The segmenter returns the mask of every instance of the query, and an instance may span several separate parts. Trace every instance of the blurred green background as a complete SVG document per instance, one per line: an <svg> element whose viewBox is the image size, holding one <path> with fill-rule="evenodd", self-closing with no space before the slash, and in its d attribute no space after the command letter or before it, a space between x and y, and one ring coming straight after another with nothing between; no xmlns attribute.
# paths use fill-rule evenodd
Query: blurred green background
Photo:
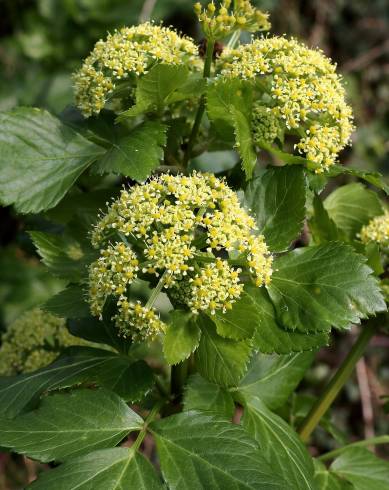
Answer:
<svg viewBox="0 0 389 490"><path fill-rule="evenodd" d="M71 73L78 68L97 40L116 28L152 18L175 27L200 41L201 35L196 24L191 0L0 0L0 111L8 110L18 105L37 106L58 114L72 102ZM319 46L337 63L347 83L350 102L354 108L357 130L353 137L353 147L342 154L342 163L389 174L389 0L264 0L252 2L271 13L272 33L293 35L303 40L310 46ZM0 330L26 310L42 302L63 286L60 281L48 275L36 256L25 230L36 228L38 217L16 217L11 208L0 208ZM380 403L380 396L389 392L389 371L385 357L389 346L387 337L377 337L368 354L368 379L373 388L370 394L376 417L376 424L363 419L358 378L353 378L336 404L335 419L343 435L360 438L376 429L379 435L388 430ZM319 392L327 381L330 372L350 347L350 336L339 338L335 348L324 349L304 382L303 389L309 393ZM29 466L29 462L0 455L0 489L5 488L19 488L35 474L37 468ZM334 441L319 432L317 441L322 448L331 448ZM3 468L8 477L1 475Z"/></svg>

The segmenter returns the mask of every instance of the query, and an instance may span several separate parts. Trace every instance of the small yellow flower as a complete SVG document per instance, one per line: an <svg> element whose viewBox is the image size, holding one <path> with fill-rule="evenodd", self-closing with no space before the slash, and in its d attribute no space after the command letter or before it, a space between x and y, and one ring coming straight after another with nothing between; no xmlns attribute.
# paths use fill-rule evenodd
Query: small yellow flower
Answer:
<svg viewBox="0 0 389 490"><path fill-rule="evenodd" d="M371 242L375 242L380 245L384 249L389 249L389 212L386 210L385 214L374 218L366 225L361 229L359 236L362 242L366 243Z"/></svg>

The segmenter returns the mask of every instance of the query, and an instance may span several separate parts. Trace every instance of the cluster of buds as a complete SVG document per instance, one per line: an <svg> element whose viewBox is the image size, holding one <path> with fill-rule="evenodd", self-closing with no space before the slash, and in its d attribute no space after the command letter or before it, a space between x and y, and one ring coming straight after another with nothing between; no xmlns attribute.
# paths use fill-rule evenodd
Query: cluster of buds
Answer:
<svg viewBox="0 0 389 490"><path fill-rule="evenodd" d="M89 283L89 299L92 315L101 316L106 299L110 297L116 298L117 312L113 318L123 335L139 340L154 337L166 327L153 309L153 302L157 296L154 292L163 290L174 304L189 309L194 315L202 311L212 315L217 310L224 312L230 309L243 290L243 278L247 277L258 286L269 283L272 271L272 258L262 237L258 232L255 221L241 205L235 192L230 189L224 181L209 174L194 173L190 176L174 176L165 174L146 183L121 192L120 197L112 203L107 212L96 225L92 235L92 244L100 250L100 257L90 266ZM145 306L131 298L131 286L138 278L157 285Z"/></svg>
<svg viewBox="0 0 389 490"><path fill-rule="evenodd" d="M68 331L65 325L65 320L36 308L25 313L19 318L11 324L2 336L0 352L0 375L12 375L34 371L38 369L46 366L56 359L64 348L74 345L92 345L89 343L79 338L72 336Z"/></svg>
<svg viewBox="0 0 389 490"><path fill-rule="evenodd" d="M208 4L204 9L200 3L195 4L194 9L207 39L212 40L222 39L238 30L242 30L250 32L265 31L270 28L270 24L268 20L268 14L261 11L253 7L249 0L236 0L233 2L230 0L223 0L217 8L213 2Z"/></svg>
<svg viewBox="0 0 389 490"><path fill-rule="evenodd" d="M376 242L381 248L383 250L387 252L389 251L389 212L387 211L383 215L375 217L366 225L362 228L359 234L359 237L363 243Z"/></svg>

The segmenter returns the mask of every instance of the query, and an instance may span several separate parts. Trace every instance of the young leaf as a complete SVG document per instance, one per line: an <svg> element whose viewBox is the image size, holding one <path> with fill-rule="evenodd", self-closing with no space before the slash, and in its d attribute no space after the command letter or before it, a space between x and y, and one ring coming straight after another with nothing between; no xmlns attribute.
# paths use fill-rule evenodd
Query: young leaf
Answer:
<svg viewBox="0 0 389 490"><path fill-rule="evenodd" d="M271 251L278 252L286 250L293 240L297 238L302 229L305 216L306 186L303 168L296 166L290 167L272 167L249 183L245 193L245 201L256 217L259 230L265 237L266 242Z"/></svg>
<svg viewBox="0 0 389 490"><path fill-rule="evenodd" d="M231 394L221 387L204 379L198 373L190 376L185 392L184 401L184 407L185 411L196 410L207 411L216 413L229 419L233 417L235 406Z"/></svg>
<svg viewBox="0 0 389 490"><path fill-rule="evenodd" d="M85 297L85 292L81 286L77 285L70 285L49 299L42 307L45 310L56 315L72 319L75 318L82 318L89 317L90 313L90 309Z"/></svg>
<svg viewBox="0 0 389 490"><path fill-rule="evenodd" d="M354 176L366 181L367 182L384 191L386 195L389 195L389 186L384 182L382 174L378 172L370 172L357 169L348 166L340 165L333 165L328 169L327 175L331 177L335 177L342 174Z"/></svg>
<svg viewBox="0 0 389 490"><path fill-rule="evenodd" d="M146 458L132 448L119 448L98 450L69 461L50 471L42 472L37 480L27 487L32 490L104 490L113 489L162 490L163 487L153 467Z"/></svg>
<svg viewBox="0 0 389 490"><path fill-rule="evenodd" d="M89 141L69 127L63 124L56 118L45 111L40 109L19 107L8 112L0 114L0 122L2 129L0 140L0 170L2 174L2 179L0 185L0 201L5 205L14 204L17 211L24 213L34 213L54 207L63 197L82 172L105 151L102 148Z"/></svg>
<svg viewBox="0 0 389 490"><path fill-rule="evenodd" d="M166 144L166 136L167 126L157 121L146 121L133 129L130 134L122 137L116 142L112 146L100 160L94 165L94 170L100 173L113 172L111 173L122 174L138 181L144 181L159 164L164 155L163 148Z"/></svg>
<svg viewBox="0 0 389 490"><path fill-rule="evenodd" d="M331 465L330 470L350 482L355 490L364 490L368 489L381 490L388 490L389 474L389 462L380 459L368 450L363 448L350 448L341 454Z"/></svg>
<svg viewBox="0 0 389 490"><path fill-rule="evenodd" d="M42 257L42 261L50 270L53 274L63 278L74 282L80 280L86 273L87 264L91 262L94 258L95 254L92 250L86 250L81 247L80 243L74 240L67 239L62 236L36 231L29 232L38 253Z"/></svg>
<svg viewBox="0 0 389 490"><path fill-rule="evenodd" d="M136 104L128 110L123 112L118 116L117 120L121 121L129 117L133 117L145 112L152 110L157 110L162 108L169 103L169 97L174 101L174 97L177 90L184 86L187 81L189 73L188 69L182 65L178 65L156 64L149 72L139 79L136 90Z"/></svg>
<svg viewBox="0 0 389 490"><path fill-rule="evenodd" d="M225 313L218 311L210 317L216 326L217 334L223 337L238 340L251 339L257 326L257 311L252 306L252 301L243 293L240 299L233 304L233 308Z"/></svg>
<svg viewBox="0 0 389 490"><path fill-rule="evenodd" d="M236 142L236 148L242 160L242 167L246 176L246 180L251 179L257 161L257 157L252 138L252 134L250 120L243 112L231 106L231 112L233 116L233 120Z"/></svg>
<svg viewBox="0 0 389 490"><path fill-rule="evenodd" d="M203 316L199 316L198 323L202 331L202 334L198 350L196 352L196 365L200 374L210 381L225 387L236 385L245 372L251 350L250 345L244 341L236 341L220 337L217 333L214 325L211 320Z"/></svg>
<svg viewBox="0 0 389 490"><path fill-rule="evenodd" d="M273 410L281 407L287 400L296 388L313 360L314 356L314 352L304 352L304 353L285 355L272 355L258 354L252 361L246 374L239 384L238 391L244 395L245 399L249 401L253 398L258 398L269 408Z"/></svg>
<svg viewBox="0 0 389 490"><path fill-rule="evenodd" d="M324 206L327 211L329 216L340 230L341 230L347 235L349 239L355 239L357 234L361 230L362 226L366 224L374 217L384 213L383 207L376 193L366 188L361 183L353 183L338 188L327 197L324 202Z"/></svg>
<svg viewBox="0 0 389 490"><path fill-rule="evenodd" d="M353 252L352 248L346 245L335 242L323 245L297 249L276 260L274 264L274 271L271 283L267 288L275 308L279 322L287 328L296 329L301 332L324 331L329 331L332 326L341 329L347 328L351 323L359 323L361 319L380 311L386 311L386 306L378 286L377 280L371 275L372 271L365 263L364 257Z"/></svg>
<svg viewBox="0 0 389 490"><path fill-rule="evenodd" d="M219 490L232 489L258 489L285 490L286 484L272 469L264 459L255 441L245 434L243 428L216 416L198 412L186 412L163 419L152 424L151 429L156 441L163 476L170 488L176 488L182 490L207 489Z"/></svg>
<svg viewBox="0 0 389 490"><path fill-rule="evenodd" d="M69 387L82 382L87 381L99 384L108 388L112 387L112 378L120 379L123 374L128 375L127 369L131 364L130 360L109 351L85 347L71 347L53 363L46 367L28 374L0 378L0 416L12 418L27 408L33 408L37 403L41 394L47 391L62 388ZM126 394L128 399L132 399L131 393L136 394L137 390L132 391L132 387L127 385ZM122 385L117 381L117 385L122 391ZM138 380L138 387L144 381ZM151 390L149 384L145 391ZM128 376L129 384L132 378Z"/></svg>
<svg viewBox="0 0 389 490"><path fill-rule="evenodd" d="M299 490L316 490L313 482L314 468L312 459L304 445L297 434L283 419L266 408L259 399L252 399L245 406L244 414L242 423L247 432L257 440L265 457L272 467L288 484L285 488Z"/></svg>
<svg viewBox="0 0 389 490"><path fill-rule="evenodd" d="M224 323L230 326L230 332L235 326L237 331L250 331L254 328L254 335L251 341L255 348L264 353L275 353L284 354L309 350L320 347L328 343L328 335L321 333L312 333L308 335L283 329L276 319L274 307L269 298L266 289L252 286L247 286L243 292L239 300L234 304L232 309L224 314Z"/></svg>
<svg viewBox="0 0 389 490"><path fill-rule="evenodd" d="M164 339L163 349L165 358L169 364L176 364L188 358L193 351L198 347L201 334L201 330L192 318L192 314L187 312L176 310L171 315L171 322L168 326Z"/></svg>
<svg viewBox="0 0 389 490"><path fill-rule="evenodd" d="M96 390L81 389L70 393L55 394L44 398L38 409L12 420L6 419L0 419L0 445L11 449L16 452L27 455L42 462L61 461L99 449L114 446L132 431L142 429L143 421L140 416L130 409L120 397L112 392L100 389Z"/></svg>

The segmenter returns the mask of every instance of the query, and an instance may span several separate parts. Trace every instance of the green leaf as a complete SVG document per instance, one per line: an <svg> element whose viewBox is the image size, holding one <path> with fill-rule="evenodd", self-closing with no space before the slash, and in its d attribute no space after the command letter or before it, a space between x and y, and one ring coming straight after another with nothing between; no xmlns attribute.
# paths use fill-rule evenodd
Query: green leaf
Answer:
<svg viewBox="0 0 389 490"><path fill-rule="evenodd" d="M314 481L316 490L352 490L355 488L345 480L341 479L335 474L331 472L326 469L325 465L316 460L314 462L315 470Z"/></svg>
<svg viewBox="0 0 389 490"><path fill-rule="evenodd" d="M236 340L242 340L252 338L257 325L257 311L252 307L252 303L243 292L240 299L233 304L233 308L225 313L218 311L210 317L216 326L217 334L224 337Z"/></svg>
<svg viewBox="0 0 389 490"><path fill-rule="evenodd" d="M251 351L250 345L244 341L236 341L220 337L216 332L213 322L204 316L200 316L197 321L202 331L202 334L198 350L196 352L196 365L200 374L210 381L225 387L236 385L245 372Z"/></svg>
<svg viewBox="0 0 389 490"><path fill-rule="evenodd" d="M174 365L188 358L193 351L198 347L201 334L201 330L192 318L192 314L187 312L177 310L171 313L171 323L169 324L165 334L163 348L165 358L169 364Z"/></svg>
<svg viewBox="0 0 389 490"><path fill-rule="evenodd" d="M188 412L172 416L153 423L151 429L156 441L163 476L170 488L174 488L182 490L218 489L222 490L231 489L241 490L248 489L273 489L285 490L285 483L272 469L264 459L255 441L245 434L243 428L216 416L198 412Z"/></svg>
<svg viewBox="0 0 389 490"><path fill-rule="evenodd" d="M287 354L293 352L299 352L314 349L322 346L328 344L328 335L321 333L312 333L308 335L283 329L281 325L276 321L274 307L269 298L266 289L252 286L247 286L238 301L233 306L232 313L236 307L238 311L244 312L241 317L235 316L236 322L240 321L240 328L245 328L246 322L250 325L254 325L256 329L252 341L253 346L261 352L266 353L272 353ZM230 312L225 314L229 316Z"/></svg>
<svg viewBox="0 0 389 490"><path fill-rule="evenodd" d="M85 299L85 291L81 286L75 285L70 285L49 299L42 307L45 310L56 315L72 319L75 318L82 318L89 317L90 313L89 306Z"/></svg>
<svg viewBox="0 0 389 490"><path fill-rule="evenodd" d="M86 250L81 247L80 243L74 240L57 235L36 231L29 232L38 253L42 257L42 261L50 270L53 274L71 281L78 281L86 274L87 266L94 258L96 254L91 250Z"/></svg>
<svg viewBox="0 0 389 490"><path fill-rule="evenodd" d="M53 363L46 367L28 374L6 377L0 377L0 416L12 418L24 410L33 408L37 403L41 394L47 391L69 387L87 381L99 384L108 388L119 388L120 393L123 389L119 378L124 375L128 377L128 383L132 382L134 377L140 373L135 371L131 378L127 370L131 363L130 359L105 350L85 347L70 347ZM136 395L139 390L127 385L126 391L128 400L132 398L131 392ZM138 378L136 387L144 382ZM145 390L150 391L150 385ZM114 378L116 384L112 386Z"/></svg>
<svg viewBox="0 0 389 490"><path fill-rule="evenodd" d="M248 206L256 216L257 224L260 231L265 237L266 242L271 251L278 252L286 250L293 240L297 238L302 229L305 217L306 187L304 172L301 167L271 167L264 174L250 182L245 193L245 199Z"/></svg>
<svg viewBox="0 0 389 490"><path fill-rule="evenodd" d="M242 167L246 176L246 180L252 179L253 172L257 162L257 157L252 138L252 133L250 119L241 111L231 106L231 112L233 116L233 121L236 143L236 148L242 160Z"/></svg>
<svg viewBox="0 0 389 490"><path fill-rule="evenodd" d="M182 65L177 65L157 64L145 75L139 79L136 90L136 104L128 110L123 112L118 116L117 120L121 121L129 117L133 117L150 110L157 110L162 108L169 103L169 97L173 102L177 90L186 85L189 73L188 69Z"/></svg>
<svg viewBox="0 0 389 490"><path fill-rule="evenodd" d="M269 408L273 410L281 407L287 401L289 397L294 391L312 362L314 357L314 352L304 352L304 353L285 355L271 355L259 354L253 359L245 376L239 383L238 391L244 395L245 399L249 401L253 398L258 398Z"/></svg>
<svg viewBox="0 0 389 490"><path fill-rule="evenodd" d="M366 188L361 183L352 183L338 188L327 197L324 202L324 206L327 211L329 216L340 230L342 230L351 239L355 238L361 229L363 225L367 224L373 217L384 214L383 207L376 193Z"/></svg>
<svg viewBox="0 0 389 490"><path fill-rule="evenodd" d="M109 321L107 318L100 320L94 317L85 317L78 319L70 319L67 323L67 328L71 334L89 341L109 345L113 347L120 352L127 354L129 346L129 340L119 336L119 332L113 321Z"/></svg>
<svg viewBox="0 0 389 490"><path fill-rule="evenodd" d="M69 461L52 470L41 473L38 479L30 485L27 489L36 490L115 490L123 489L146 490L162 490L163 487L153 467L146 458L132 448L113 448L99 450L78 458Z"/></svg>
<svg viewBox="0 0 389 490"><path fill-rule="evenodd" d="M268 410L264 404L258 399L252 399L245 406L242 423L247 432L257 440L260 446L262 453L275 471L278 474L288 483L285 488L299 490L307 489L314 490L315 488L313 480L314 469L313 462L306 448L299 437L289 425L277 415Z"/></svg>
<svg viewBox="0 0 389 490"><path fill-rule="evenodd" d="M235 406L231 394L221 387L204 379L199 374L195 374L190 377L185 391L184 402L184 411L197 410L214 412L229 419L233 417Z"/></svg>
<svg viewBox="0 0 389 490"><path fill-rule="evenodd" d="M323 245L297 249L281 257L274 262L274 271L271 283L267 288L276 310L277 318L282 325L302 332L329 331L332 326L341 329L347 328L352 323L359 323L361 319L380 311L385 311L386 307L376 279L371 275L372 271L365 263L365 258L353 252L352 248L347 245L334 242Z"/></svg>
<svg viewBox="0 0 389 490"><path fill-rule="evenodd" d="M69 127L63 124L56 118L45 111L40 109L20 107L6 113L0 113L0 124L2 128L0 139L0 170L2 174L2 179L0 185L0 201L5 205L14 204L17 211L24 213L34 213L54 207L63 197L79 176L86 168L104 152L102 148L89 141Z"/></svg>
<svg viewBox="0 0 389 490"><path fill-rule="evenodd" d="M346 166L340 165L332 165L326 174L331 177L335 177L344 174L354 176L366 181L367 182L384 191L386 195L389 195L389 186L384 182L382 174L375 172L370 172Z"/></svg>
<svg viewBox="0 0 389 490"><path fill-rule="evenodd" d="M99 449L114 446L132 431L139 430L143 427L143 420L115 393L101 389L95 390L82 389L69 393L61 393L46 397L42 401L38 409L11 420L7 419L0 419L0 445L43 462L56 461L61 461Z"/></svg>
<svg viewBox="0 0 389 490"><path fill-rule="evenodd" d="M318 195L315 195L313 201L313 216L309 220L309 226L311 234L315 244L320 245L318 244L326 243L330 241L334 241L339 240L341 234L337 227L335 223L330 217L327 211L324 206L322 201Z"/></svg>
<svg viewBox="0 0 389 490"><path fill-rule="evenodd" d="M335 460L331 465L330 470L351 483L356 490L364 490L368 489L381 490L388 490L389 486L389 462L383 460L378 458L368 450L363 448L350 448Z"/></svg>
<svg viewBox="0 0 389 490"><path fill-rule="evenodd" d="M122 137L116 142L112 144L112 146L106 153L97 163L93 169L99 173L103 173L110 172L118 174L122 174L138 181L144 181L159 164L163 157L164 153L163 148L166 144L167 137L166 136L167 126L157 121L145 121L133 129L130 134Z"/></svg>

